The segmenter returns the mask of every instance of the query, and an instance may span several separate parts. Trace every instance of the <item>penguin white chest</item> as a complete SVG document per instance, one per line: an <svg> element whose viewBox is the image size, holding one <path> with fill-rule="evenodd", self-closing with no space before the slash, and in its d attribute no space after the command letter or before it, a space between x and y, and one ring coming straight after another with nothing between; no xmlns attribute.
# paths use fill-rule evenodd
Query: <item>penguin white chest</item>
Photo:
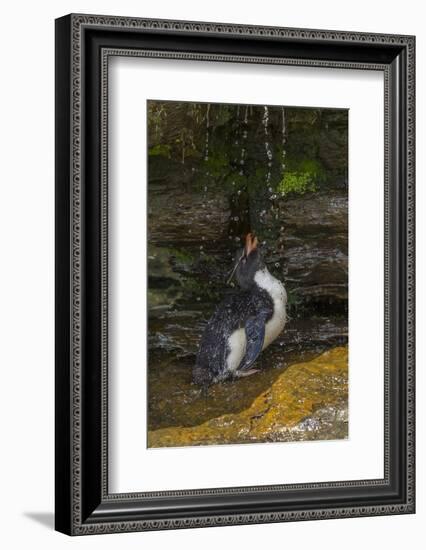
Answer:
<svg viewBox="0 0 426 550"><path fill-rule="evenodd" d="M229 353L227 359L227 364L228 370L232 371L236 371L240 365L246 351L246 346L247 342L245 330L244 328L240 328L233 332L229 339L228 343Z"/></svg>
<svg viewBox="0 0 426 550"><path fill-rule="evenodd" d="M287 318L286 314L287 294L284 286L279 280L272 276L268 270L265 268L256 272L255 281L258 286L267 292L273 301L273 314L271 319L266 323L264 343L262 349L264 349L274 341L282 331L285 326Z"/></svg>
<svg viewBox="0 0 426 550"><path fill-rule="evenodd" d="M282 331L286 323L286 313L287 295L284 285L278 280L270 274L268 270L265 268L256 272L255 279L256 284L268 293L272 300L273 304L273 314L271 318L265 325L265 335L262 350L272 343ZM244 327L234 331L229 338L228 343L228 348L229 352L226 361L228 370L235 372L239 367L246 353L247 342L246 333Z"/></svg>

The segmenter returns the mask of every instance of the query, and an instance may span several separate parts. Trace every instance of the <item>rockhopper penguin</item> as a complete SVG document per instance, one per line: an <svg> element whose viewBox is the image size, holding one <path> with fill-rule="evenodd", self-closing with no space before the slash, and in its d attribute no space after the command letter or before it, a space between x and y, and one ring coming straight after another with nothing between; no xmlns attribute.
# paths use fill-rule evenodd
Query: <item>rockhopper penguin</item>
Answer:
<svg viewBox="0 0 426 550"><path fill-rule="evenodd" d="M227 297L217 308L207 325L202 336L193 373L194 382L204 387L234 377L247 376L259 371L251 367L262 350L274 341L284 328L286 321L287 294L283 284L270 274L262 259L257 239L253 234L249 233L246 238L245 247L237 253L235 265L228 281L235 275L241 290Z"/></svg>

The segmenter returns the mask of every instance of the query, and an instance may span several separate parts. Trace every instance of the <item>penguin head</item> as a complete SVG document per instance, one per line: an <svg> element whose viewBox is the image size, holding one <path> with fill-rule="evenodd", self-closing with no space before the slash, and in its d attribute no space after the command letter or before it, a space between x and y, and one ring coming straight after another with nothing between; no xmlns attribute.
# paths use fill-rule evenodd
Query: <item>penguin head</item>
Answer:
<svg viewBox="0 0 426 550"><path fill-rule="evenodd" d="M255 283L255 275L257 271L263 269L264 265L261 253L258 247L258 238L249 232L246 237L245 247L241 250L237 252L235 264L232 272L228 280L229 283L235 273L235 275L238 283L243 290L249 290Z"/></svg>

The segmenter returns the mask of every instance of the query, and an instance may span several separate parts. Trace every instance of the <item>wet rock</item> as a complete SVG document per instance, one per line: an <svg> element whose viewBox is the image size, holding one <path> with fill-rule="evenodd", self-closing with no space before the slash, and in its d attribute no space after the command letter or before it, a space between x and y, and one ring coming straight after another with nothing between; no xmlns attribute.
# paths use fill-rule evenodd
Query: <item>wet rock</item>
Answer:
<svg viewBox="0 0 426 550"><path fill-rule="evenodd" d="M341 314L347 311L348 245L347 225L348 205L346 195L339 192L335 194L318 194L279 201L279 228L269 212L265 219L269 234L263 247L264 257L270 271L287 285L291 307L295 304L308 311L327 309ZM160 205L152 205L153 214L149 216L149 237L150 249L160 253L151 252L149 262L150 286L176 286L172 280L180 277L180 288L175 288L175 294L181 291L192 301L197 298L195 288L198 284L198 297L205 303L209 292L217 302L227 289L225 285L226 276L232 267L235 251L239 245L239 239L229 238L229 206L225 196L210 194L205 196L184 194L176 198L170 190L166 198L162 197ZM262 240L265 228L255 229Z"/></svg>
<svg viewBox="0 0 426 550"><path fill-rule="evenodd" d="M291 307L297 315L325 310L345 313L347 306L347 111L336 109L285 109L285 129L282 108L270 108L267 129L264 124L264 107L174 102L151 102L149 110L149 200L148 224L150 245L170 250L169 265L175 273L182 275L181 283L185 294L192 300L196 298L193 286L199 285L198 299L206 302L206 289L217 296L224 291L224 283L241 236L254 229L265 244L263 249L268 267L287 284ZM277 191L284 172L310 169L316 188L316 192L282 197ZM266 141L272 157L269 163L265 153ZM187 255L182 261L175 260L175 254ZM285 134L285 153L283 157L283 138Z"/></svg>
<svg viewBox="0 0 426 550"><path fill-rule="evenodd" d="M174 409L171 414L182 414L181 408L185 407L188 423L148 430L148 443L150 447L176 447L180 446L237 443L275 442L346 438L348 433L347 405L348 401L348 350L346 346L331 349L309 360L292 364L286 368L274 371L270 369L258 375L212 387L209 396L205 397L184 378L175 396ZM248 401L245 391L251 384L255 389ZM194 425L194 419L202 420L203 416L208 418ZM167 409L168 404L164 401L163 408Z"/></svg>
<svg viewBox="0 0 426 550"><path fill-rule="evenodd" d="M193 308L182 311L168 310L166 306L161 307L157 306L150 314L149 346L151 351L160 350L178 353L178 357L189 356L195 357L203 331L208 319L208 314L214 311L215 303L210 303L208 309L198 310ZM268 352L275 355L281 351L285 352L297 350L322 350L327 347L345 344L348 338L347 323L345 317L336 317L316 316L309 318L296 318L289 320L283 332L274 343Z"/></svg>
<svg viewBox="0 0 426 550"><path fill-rule="evenodd" d="M335 305L340 312L347 310L348 250L348 205L347 194L337 192L332 195L328 194L319 194L291 199L282 204L280 215L284 229L276 240L276 250L283 252L282 265L284 280L286 280L295 300L301 302L307 308L320 304L327 304L331 311Z"/></svg>

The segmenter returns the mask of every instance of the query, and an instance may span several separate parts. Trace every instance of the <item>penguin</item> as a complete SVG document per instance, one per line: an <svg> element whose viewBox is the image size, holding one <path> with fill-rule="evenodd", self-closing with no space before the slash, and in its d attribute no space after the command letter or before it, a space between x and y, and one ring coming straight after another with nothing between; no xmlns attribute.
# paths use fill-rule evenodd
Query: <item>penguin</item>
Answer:
<svg viewBox="0 0 426 550"><path fill-rule="evenodd" d="M228 283L235 276L240 289L227 297L221 302L208 322L202 335L193 371L193 383L206 388L212 384L253 374L260 370L252 367L261 352L274 341L283 330L287 320L286 308L287 304L287 295L284 285L269 272L263 260L258 245L258 240L252 232L246 235L244 248L237 253L235 263L229 278Z"/></svg>

